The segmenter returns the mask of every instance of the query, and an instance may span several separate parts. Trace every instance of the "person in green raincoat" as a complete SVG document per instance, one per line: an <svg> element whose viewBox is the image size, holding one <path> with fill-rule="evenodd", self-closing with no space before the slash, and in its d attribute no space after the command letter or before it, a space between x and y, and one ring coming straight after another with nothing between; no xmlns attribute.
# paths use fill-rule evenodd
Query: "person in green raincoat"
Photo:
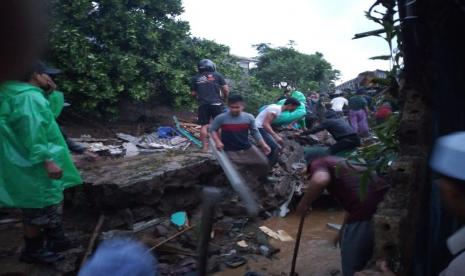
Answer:
<svg viewBox="0 0 465 276"><path fill-rule="evenodd" d="M291 111L286 111L282 112L280 116L275 120L273 121L273 125L280 126L290 125L297 122L300 128L306 128L304 119L306 112L306 108L305 103L306 99L304 94L302 92L295 90L289 96L297 100L302 104L295 110ZM277 105L284 105L286 98L277 102Z"/></svg>
<svg viewBox="0 0 465 276"><path fill-rule="evenodd" d="M62 223L61 207L64 189L77 185L82 182L78 171L74 165L62 134L55 120L61 110L64 101L60 100L60 93L54 93L49 102L48 97L56 87L49 74L59 73L39 62L22 81L9 81L0 83L0 207L21 208L23 216L25 247L20 260L26 262L38 262L53 263L63 258L58 252L74 247L72 242L65 236Z"/></svg>

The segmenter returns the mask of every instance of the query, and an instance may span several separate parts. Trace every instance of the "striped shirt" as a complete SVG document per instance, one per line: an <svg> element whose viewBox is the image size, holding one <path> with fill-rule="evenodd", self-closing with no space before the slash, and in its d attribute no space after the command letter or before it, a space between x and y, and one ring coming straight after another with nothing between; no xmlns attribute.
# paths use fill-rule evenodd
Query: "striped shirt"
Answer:
<svg viewBox="0 0 465 276"><path fill-rule="evenodd" d="M211 131L217 131L221 129L221 139L224 146L224 151L235 151L246 150L251 147L251 143L249 140L249 133L255 138L257 142L263 139L259 132L256 126L254 116L250 114L245 112L241 112L238 116L234 116L229 112L220 115L215 118L210 127Z"/></svg>

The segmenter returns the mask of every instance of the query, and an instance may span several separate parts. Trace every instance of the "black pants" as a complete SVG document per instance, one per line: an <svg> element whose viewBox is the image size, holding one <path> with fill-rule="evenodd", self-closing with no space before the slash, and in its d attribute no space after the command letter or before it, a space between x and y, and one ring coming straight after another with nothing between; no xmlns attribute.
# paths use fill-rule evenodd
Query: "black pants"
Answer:
<svg viewBox="0 0 465 276"><path fill-rule="evenodd" d="M199 106L198 111L198 124L203 126L209 124L211 119L213 119L217 116L224 112L225 108L222 104L214 105L216 104L203 104Z"/></svg>
<svg viewBox="0 0 465 276"><path fill-rule="evenodd" d="M332 145L329 150L330 150L330 154L334 155L343 151L353 150L361 144L359 136L355 134L347 136L339 138L338 137L336 144Z"/></svg>
<svg viewBox="0 0 465 276"><path fill-rule="evenodd" d="M46 236L48 240L60 241L66 239L63 226L62 219L62 205L61 203L53 205L43 208L25 208L21 209L23 214L23 223L28 226L34 226L39 228L43 231Z"/></svg>

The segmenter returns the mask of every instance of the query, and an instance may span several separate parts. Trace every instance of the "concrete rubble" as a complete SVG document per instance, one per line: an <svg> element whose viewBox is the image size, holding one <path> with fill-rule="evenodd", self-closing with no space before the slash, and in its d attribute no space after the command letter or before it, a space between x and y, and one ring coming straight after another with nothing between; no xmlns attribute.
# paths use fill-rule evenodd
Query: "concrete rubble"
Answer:
<svg viewBox="0 0 465 276"><path fill-rule="evenodd" d="M223 190L225 200L221 202L216 213L212 234L214 238L210 247L209 270L216 271L245 264L239 259L257 255L270 257L280 250L269 245L267 236L257 229L261 223L247 217L245 208L236 194L232 190L219 165L210 154L201 153L193 148L184 151L181 147L160 149L156 152L127 156L127 143L135 145L138 150L155 150L149 145L162 140L150 140L150 135L139 137L118 134L118 139L100 139L84 136L76 140L99 153L103 158L95 163L86 163L79 168L85 184L65 191L65 224L70 237L79 241L83 247L65 253L66 261L52 268L35 270L40 275L61 275L75 271L89 241L91 231L95 226L98 217L103 214L105 218L98 240L122 236L132 237L141 240L149 246L154 246L178 233L180 229L169 221L170 214L183 210L187 212L191 226L199 226L201 214L199 210L201 189L205 186L216 186ZM287 145L279 166L274 168L272 174L276 181L261 186L255 193L261 207L260 217L267 218L279 214L279 207L287 202L286 207L293 208L289 205L298 185L302 187L302 147L294 141L286 140ZM159 262L161 275L182 275L196 269L197 228L194 227L155 249ZM9 272L24 271L24 266L19 265ZM120 147L124 153L112 154L112 150ZM177 136L178 142L185 142L182 137ZM168 144L166 140L161 143Z"/></svg>
<svg viewBox="0 0 465 276"><path fill-rule="evenodd" d="M167 215L180 210L187 210L193 224L198 223L201 215L198 211L201 187L206 186L217 186L223 189L225 196L217 211L215 224L213 228L215 246L211 246L210 272L241 264L230 261L238 256L253 254L265 255L269 257L278 251L266 242L267 238L257 231L260 225L247 218L245 209L237 195L232 190L217 162L210 155L193 151L163 151L159 153L112 160L101 164L82 168L85 185L76 189L68 198L76 205L88 204L95 207L102 212L107 213L108 218L105 224L105 235L115 235L115 229L127 228L134 223L155 218L162 218L159 224L136 236L152 246L177 233L178 229L168 222ZM302 184L302 177L294 172L302 169L301 163L302 149L298 144L289 140L289 144L281 162L284 168L276 167L273 171L273 175L278 181L265 185L262 190L255 191L262 207L262 215L266 218L273 215L280 205L287 201L291 193L295 191L294 187ZM159 259L161 275L178 275L195 270L195 257L197 242L195 231L188 231L176 239L157 249ZM134 235L134 232L119 230L116 235ZM236 244L241 241L248 245L244 247Z"/></svg>

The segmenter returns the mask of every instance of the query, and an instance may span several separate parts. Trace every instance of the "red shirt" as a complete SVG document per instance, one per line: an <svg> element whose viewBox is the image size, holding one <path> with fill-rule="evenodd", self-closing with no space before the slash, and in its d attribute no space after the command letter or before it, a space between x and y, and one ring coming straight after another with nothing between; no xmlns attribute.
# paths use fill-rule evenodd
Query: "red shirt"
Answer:
<svg viewBox="0 0 465 276"><path fill-rule="evenodd" d="M368 180L368 189L366 194L364 200L360 200L360 179L363 169L359 170L348 165L346 159L333 156L326 156L318 159L312 162L308 169L310 175L318 171L328 172L331 176L331 180L327 189L329 193L337 199L349 214L348 219L346 223L353 223L359 221L370 220L376 211L378 203L382 200L384 195L389 187L385 181L379 177L375 175L372 180Z"/></svg>
<svg viewBox="0 0 465 276"><path fill-rule="evenodd" d="M392 113L392 112L391 108L386 106L381 106L377 111L375 115L376 118L385 119L389 118Z"/></svg>

